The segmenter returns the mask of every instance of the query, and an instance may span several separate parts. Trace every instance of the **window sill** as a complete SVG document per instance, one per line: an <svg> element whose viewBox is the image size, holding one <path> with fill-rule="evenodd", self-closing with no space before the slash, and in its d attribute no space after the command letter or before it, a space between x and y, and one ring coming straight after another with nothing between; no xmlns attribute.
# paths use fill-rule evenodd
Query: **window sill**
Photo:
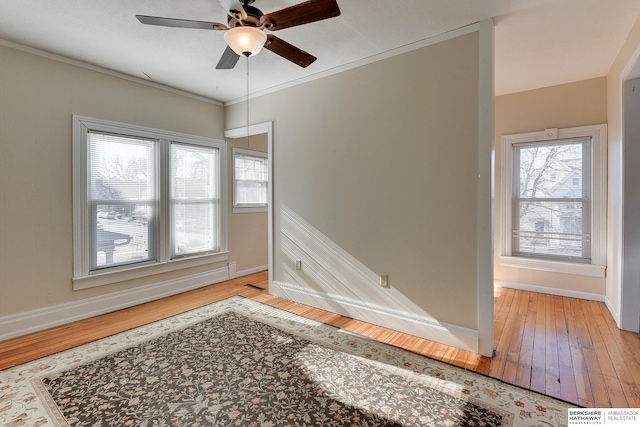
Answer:
<svg viewBox="0 0 640 427"><path fill-rule="evenodd" d="M214 254L210 254L172 260L166 262L143 265L121 270L116 270L79 277L73 278L73 290L79 290L131 280L152 275L165 273L197 266L227 261L229 252L225 251Z"/></svg>
<svg viewBox="0 0 640 427"><path fill-rule="evenodd" d="M606 277L606 266L589 264L576 263L538 259L521 257L507 256L500 256L500 265L507 267L523 268L549 272L561 273L602 278Z"/></svg>
<svg viewBox="0 0 640 427"><path fill-rule="evenodd" d="M233 213L250 213L263 212L267 212L268 210L269 209L265 206L257 207L250 207L234 206L232 210Z"/></svg>

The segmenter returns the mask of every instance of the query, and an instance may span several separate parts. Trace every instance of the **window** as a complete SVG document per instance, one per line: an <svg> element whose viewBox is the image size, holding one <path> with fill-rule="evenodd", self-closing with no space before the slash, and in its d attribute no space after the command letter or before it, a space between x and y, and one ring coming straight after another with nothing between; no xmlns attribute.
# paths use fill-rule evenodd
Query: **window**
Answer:
<svg viewBox="0 0 640 427"><path fill-rule="evenodd" d="M153 243L153 219L157 204L155 179L156 175L154 141L90 131L87 135L88 167L88 203L86 217L89 226L90 272L115 266L148 261L156 257Z"/></svg>
<svg viewBox="0 0 640 427"><path fill-rule="evenodd" d="M268 199L267 193L268 183L268 162L266 153L236 148L233 148L233 160L234 164L233 175L233 212L255 212L266 211Z"/></svg>
<svg viewBox="0 0 640 427"><path fill-rule="evenodd" d="M590 262L590 237L589 216L591 201L591 177L589 172L591 163L591 137L575 140L564 140L549 142L526 142L513 145L512 201L513 231L512 255L542 257L584 262ZM575 209L576 204L581 208Z"/></svg>
<svg viewBox="0 0 640 427"><path fill-rule="evenodd" d="M219 223L219 191L218 152L217 148L172 143L171 148L171 193L172 257L204 252L218 252L220 248L220 241L216 236L220 236Z"/></svg>
<svg viewBox="0 0 640 427"><path fill-rule="evenodd" d="M502 248L501 265L603 277L605 273L605 256L606 150L606 124L569 129L550 129L540 132L504 136L502 140L503 160L502 193L503 197L502 222Z"/></svg>
<svg viewBox="0 0 640 427"><path fill-rule="evenodd" d="M81 289L198 265L226 260L226 220L224 204L226 145L222 141L83 117L74 116L74 289Z"/></svg>

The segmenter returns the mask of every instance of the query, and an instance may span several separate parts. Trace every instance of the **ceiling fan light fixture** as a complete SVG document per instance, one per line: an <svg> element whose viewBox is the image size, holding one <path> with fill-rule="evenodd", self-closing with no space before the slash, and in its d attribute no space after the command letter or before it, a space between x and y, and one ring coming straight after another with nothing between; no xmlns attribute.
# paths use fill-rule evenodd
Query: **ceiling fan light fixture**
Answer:
<svg viewBox="0 0 640 427"><path fill-rule="evenodd" d="M247 26L241 26L239 27L231 28L224 33L224 39L229 46L236 54L246 56L253 56L260 52L267 40L267 36L265 32L259 28Z"/></svg>

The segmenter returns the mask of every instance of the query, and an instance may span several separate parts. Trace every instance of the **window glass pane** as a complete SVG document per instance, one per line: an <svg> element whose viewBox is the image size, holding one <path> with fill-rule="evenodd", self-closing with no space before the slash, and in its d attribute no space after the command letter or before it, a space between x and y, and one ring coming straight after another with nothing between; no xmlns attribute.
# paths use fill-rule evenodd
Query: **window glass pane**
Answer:
<svg viewBox="0 0 640 427"><path fill-rule="evenodd" d="M179 144L171 144L171 196L172 204L171 229L172 255L182 255L203 252L212 252L220 250L219 209L217 172L218 168L218 150L214 148Z"/></svg>
<svg viewBox="0 0 640 427"><path fill-rule="evenodd" d="M132 263L150 260L149 244L150 228L149 217L153 207L148 204L121 204L115 205L97 204L95 209L96 215L95 222L96 226L93 231L93 240L96 248L94 266L98 268L121 264Z"/></svg>
<svg viewBox="0 0 640 427"><path fill-rule="evenodd" d="M520 201L518 205L516 226L514 230L515 252L522 254L535 254L558 257L589 258L589 235L583 232L583 215L586 211L582 202L560 202Z"/></svg>
<svg viewBox="0 0 640 427"><path fill-rule="evenodd" d="M590 139L581 140L519 144L514 146L514 165L519 174L514 177L513 234L514 253L520 255L533 255L590 260Z"/></svg>
<svg viewBox="0 0 640 427"><path fill-rule="evenodd" d="M118 265L147 261L154 258L150 237L152 221L155 207L155 168L154 141L97 133L88 133L89 151L89 219L92 251L91 270Z"/></svg>
<svg viewBox="0 0 640 427"><path fill-rule="evenodd" d="M173 208L174 227L173 234L173 254L178 255L201 252L219 251L218 242L213 238L217 234L215 227L217 220L216 210L212 202L206 203L193 203L177 202Z"/></svg>
<svg viewBox="0 0 640 427"><path fill-rule="evenodd" d="M208 199L217 198L218 189L215 181L217 162L217 149L205 147L199 147L176 144L171 144L171 197L174 199Z"/></svg>
<svg viewBox="0 0 640 427"><path fill-rule="evenodd" d="M154 155L154 141L102 134L90 133L89 138L90 162L90 194L92 200L148 200L154 198L154 178L155 174Z"/></svg>
<svg viewBox="0 0 640 427"><path fill-rule="evenodd" d="M266 189L267 187L266 183L241 181L238 181L236 187L236 205L249 204L267 204L267 193Z"/></svg>
<svg viewBox="0 0 640 427"><path fill-rule="evenodd" d="M236 180L250 180L267 181L268 173L267 160L262 158L251 157L239 155L236 155L235 164Z"/></svg>
<svg viewBox="0 0 640 427"><path fill-rule="evenodd" d="M234 172L235 183L234 190L234 206L261 205L267 205L268 162L266 158L241 154L235 154L234 165L235 169Z"/></svg>
<svg viewBox="0 0 640 427"><path fill-rule="evenodd" d="M577 198L583 198L583 182L582 178L583 168L583 148L586 141L580 142L562 143L551 145L529 145L515 147L517 162L516 166L519 171L519 184L516 188L518 192L518 197L525 198L562 198L566 197Z"/></svg>

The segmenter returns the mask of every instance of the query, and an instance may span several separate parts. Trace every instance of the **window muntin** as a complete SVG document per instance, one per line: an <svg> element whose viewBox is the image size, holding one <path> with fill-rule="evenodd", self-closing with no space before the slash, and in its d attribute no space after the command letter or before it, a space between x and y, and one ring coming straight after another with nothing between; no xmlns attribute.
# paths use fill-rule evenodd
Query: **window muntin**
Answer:
<svg viewBox="0 0 640 427"><path fill-rule="evenodd" d="M233 152L234 174L234 183L233 193L234 201L234 209L241 208L266 208L268 201L267 191L268 187L268 162L266 153L234 148Z"/></svg>
<svg viewBox="0 0 640 427"><path fill-rule="evenodd" d="M591 138L563 141L522 143L513 146L513 218L513 255L520 256L545 257L573 261L590 262L590 250L591 176L590 172L591 158Z"/></svg>

